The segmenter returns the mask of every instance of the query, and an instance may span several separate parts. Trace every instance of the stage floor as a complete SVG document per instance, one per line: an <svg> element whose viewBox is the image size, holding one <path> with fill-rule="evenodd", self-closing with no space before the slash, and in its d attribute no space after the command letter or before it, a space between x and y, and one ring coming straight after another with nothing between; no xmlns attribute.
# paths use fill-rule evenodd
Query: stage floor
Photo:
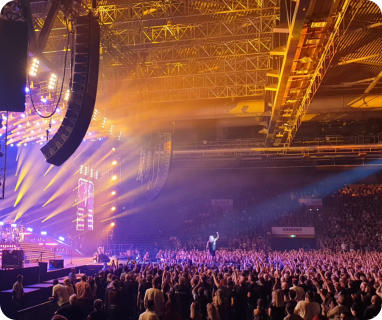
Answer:
<svg viewBox="0 0 382 320"><path fill-rule="evenodd" d="M92 257L77 257L69 258L71 257L65 258L64 256L64 268L77 267L77 266L88 265L104 265L101 263L94 263ZM34 267L38 266L38 263L24 263L24 268L27 268ZM48 269L48 271L51 270L55 270L57 269ZM0 270L2 270L1 267ZM49 264L48 267L49 268Z"/></svg>

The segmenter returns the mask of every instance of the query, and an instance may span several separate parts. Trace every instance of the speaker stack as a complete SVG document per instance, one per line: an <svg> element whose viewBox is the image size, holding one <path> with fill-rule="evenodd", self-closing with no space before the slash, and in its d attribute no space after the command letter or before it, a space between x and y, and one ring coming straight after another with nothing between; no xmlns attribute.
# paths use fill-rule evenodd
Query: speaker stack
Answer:
<svg viewBox="0 0 382 320"><path fill-rule="evenodd" d="M97 20L91 13L90 15L77 17L74 22L75 34L73 75L73 79L71 91L71 95L65 117L60 127L52 138L41 150L45 157L48 163L59 166L65 162L75 151L81 143L87 131L91 121L96 99L98 81L99 65L100 37L100 28Z"/></svg>
<svg viewBox="0 0 382 320"><path fill-rule="evenodd" d="M62 259L52 259L50 260L49 261L49 269L63 269L64 267L64 260Z"/></svg>
<svg viewBox="0 0 382 320"><path fill-rule="evenodd" d="M3 250L2 253L2 268L5 269L19 269L23 268L24 258L24 254L22 250Z"/></svg>
<svg viewBox="0 0 382 320"><path fill-rule="evenodd" d="M11 21L0 18L0 41L1 45L0 54L0 111L23 112L25 111L25 91L26 75L25 71L27 67L27 53L28 43L27 26L25 22Z"/></svg>

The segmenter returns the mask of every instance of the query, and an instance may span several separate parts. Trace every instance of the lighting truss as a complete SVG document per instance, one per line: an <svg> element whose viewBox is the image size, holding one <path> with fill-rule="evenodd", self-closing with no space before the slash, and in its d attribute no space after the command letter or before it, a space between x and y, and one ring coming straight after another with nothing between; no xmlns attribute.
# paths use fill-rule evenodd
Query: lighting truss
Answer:
<svg viewBox="0 0 382 320"><path fill-rule="evenodd" d="M173 102L181 100L195 100L217 98L232 98L260 96L264 94L265 76L270 67L270 57L269 52L272 46L272 32L279 18L279 0L258 0L250 1L238 0L226 1L222 0L208 1L179 0L155 1L108 1L99 1L95 12L99 17L102 33L102 49L101 76L102 88L107 83L126 81L140 84L134 88L141 104L164 102ZM44 53L53 55L63 53L65 41L63 29L57 24L52 31ZM92 1L82 1L83 8L91 9Z"/></svg>
<svg viewBox="0 0 382 320"><path fill-rule="evenodd" d="M239 16L244 16L272 9L279 5L279 0L256 0L252 1L242 0L233 0L229 1L219 0L168 0L164 1L160 0L148 1L121 1L110 0L106 1L100 1L97 11L102 21L106 24L111 24L121 20L126 21L149 20L164 18L181 18L195 16L225 16L233 18ZM83 1L87 7L91 7L91 1Z"/></svg>

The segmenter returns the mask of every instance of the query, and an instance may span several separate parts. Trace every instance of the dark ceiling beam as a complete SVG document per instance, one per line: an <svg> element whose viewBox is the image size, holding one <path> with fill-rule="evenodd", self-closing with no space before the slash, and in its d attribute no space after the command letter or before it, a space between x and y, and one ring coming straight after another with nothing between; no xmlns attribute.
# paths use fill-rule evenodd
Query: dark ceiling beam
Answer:
<svg viewBox="0 0 382 320"><path fill-rule="evenodd" d="M49 36L50 33L54 24L59 8L60 4L60 0L55 0L51 2L51 5L48 14L44 22L44 24L39 35L38 42L38 48L40 52L44 51L44 49L47 43Z"/></svg>
<svg viewBox="0 0 382 320"><path fill-rule="evenodd" d="M28 34L29 50L33 51L37 50L38 46L36 34L34 29L32 13L29 0L21 0L21 3L24 14L24 16L26 20L28 30Z"/></svg>
<svg viewBox="0 0 382 320"><path fill-rule="evenodd" d="M56 66L51 62L42 54L42 50L40 50L41 46L40 45L40 40L41 34L39 38L35 31L33 23L33 18L31 8L30 6L32 3L45 2L47 1L37 1L21 0L21 2L28 28L29 51L33 56L37 56L40 60L41 64L48 68L53 72L57 71L56 70ZM47 34L44 38L44 48L49 34L46 30ZM55 2L60 2L59 0L55 0ZM47 26L46 28L48 28L48 24ZM56 14L57 16L57 11Z"/></svg>
<svg viewBox="0 0 382 320"><path fill-rule="evenodd" d="M378 83L382 78L382 71L374 78L368 80L372 80L371 82L365 90L363 94L349 102L348 105L350 106L354 105L360 101L365 99L370 92L378 85Z"/></svg>
<svg viewBox="0 0 382 320"><path fill-rule="evenodd" d="M382 55L381 53L377 53L379 54L375 54L359 57L347 60L340 60L340 62L336 65L344 65L354 63L362 63L363 61L375 58L377 58Z"/></svg>
<svg viewBox="0 0 382 320"><path fill-rule="evenodd" d="M364 93L367 94L369 94L376 86L380 80L381 78L382 80L382 70L374 79L366 89Z"/></svg>

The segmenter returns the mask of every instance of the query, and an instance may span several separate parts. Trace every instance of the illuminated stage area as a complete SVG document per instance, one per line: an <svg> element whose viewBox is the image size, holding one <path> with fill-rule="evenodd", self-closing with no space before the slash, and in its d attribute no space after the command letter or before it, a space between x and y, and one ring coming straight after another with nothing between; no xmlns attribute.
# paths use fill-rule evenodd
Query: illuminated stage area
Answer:
<svg viewBox="0 0 382 320"><path fill-rule="evenodd" d="M382 291L382 36L382 11L373 0L12 0L0 9L0 299L2 313L15 320L364 320L381 317Z"/></svg>

